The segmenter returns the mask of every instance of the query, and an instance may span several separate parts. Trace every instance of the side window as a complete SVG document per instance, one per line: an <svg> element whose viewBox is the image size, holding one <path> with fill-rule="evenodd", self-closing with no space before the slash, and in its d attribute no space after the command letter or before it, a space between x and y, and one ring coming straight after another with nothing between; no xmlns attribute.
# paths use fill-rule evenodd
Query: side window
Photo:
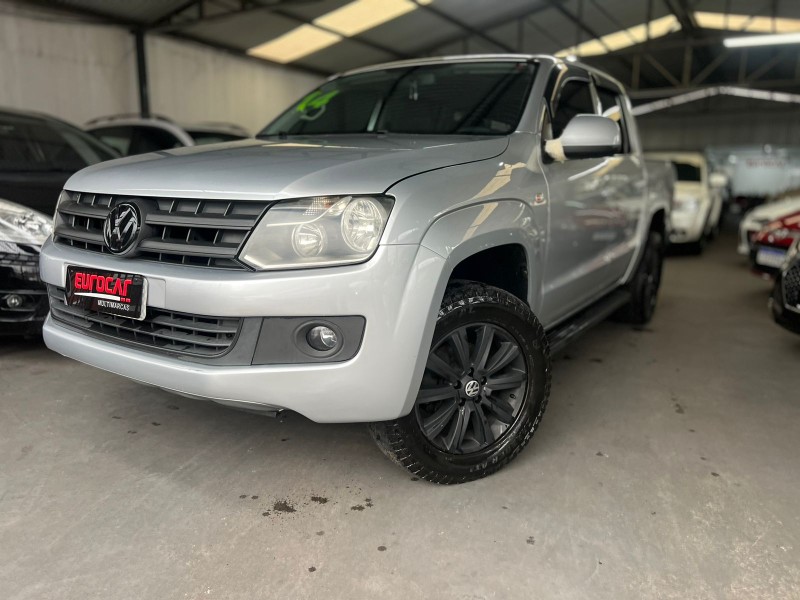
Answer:
<svg viewBox="0 0 800 600"><path fill-rule="evenodd" d="M90 131L91 134L106 144L119 152L123 156L127 156L130 152L130 148L134 129L130 126L115 126L113 127L107 127L97 128Z"/></svg>
<svg viewBox="0 0 800 600"><path fill-rule="evenodd" d="M141 126L136 128L136 140L132 154L138 154L181 147L184 145L171 132L155 127Z"/></svg>
<svg viewBox="0 0 800 600"><path fill-rule="evenodd" d="M552 124L553 134L556 138L560 137L569 121L578 114L596 114L595 106L589 81L572 79L564 83L559 93L557 100L557 104Z"/></svg>
<svg viewBox="0 0 800 600"><path fill-rule="evenodd" d="M622 144L622 153L630 153L630 147L629 138L625 122L623 108L623 102L618 92L598 86L596 89L601 105L602 115L616 121L620 129Z"/></svg>

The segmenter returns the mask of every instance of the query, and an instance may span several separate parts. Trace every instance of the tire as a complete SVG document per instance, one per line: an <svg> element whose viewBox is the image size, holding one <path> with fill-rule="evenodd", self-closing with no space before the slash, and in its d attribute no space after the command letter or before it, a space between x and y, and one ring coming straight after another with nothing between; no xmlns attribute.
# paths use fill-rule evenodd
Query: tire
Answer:
<svg viewBox="0 0 800 600"><path fill-rule="evenodd" d="M663 235L656 231L651 231L647 240L645 251L633 276L627 287L632 296L631 302L619 310L614 317L621 321L641 325L648 323L652 318L656 307L658 292L660 287L663 267L664 247Z"/></svg>
<svg viewBox="0 0 800 600"><path fill-rule="evenodd" d="M549 397L551 372L548 343L542 326L525 303L504 291L487 285L460 281L447 289L438 314L434 337L417 400L410 414L396 420L369 424L370 430L378 446L391 460L424 481L440 484L458 484L485 477L499 470L516 457L531 439L541 420Z"/></svg>

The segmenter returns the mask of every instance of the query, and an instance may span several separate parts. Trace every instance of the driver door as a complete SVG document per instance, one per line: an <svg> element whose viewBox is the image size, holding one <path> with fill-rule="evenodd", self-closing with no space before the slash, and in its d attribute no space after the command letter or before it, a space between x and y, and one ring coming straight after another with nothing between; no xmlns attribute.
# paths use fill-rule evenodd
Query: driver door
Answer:
<svg viewBox="0 0 800 600"><path fill-rule="evenodd" d="M620 230L625 227L618 208L619 184L625 180L616 170L622 161L617 157L567 159L562 162L554 160L543 153L543 170L549 190L550 223L544 270L542 312L546 323L556 323L597 299L615 286L620 276L613 250L620 242ZM550 113L545 121L542 133L543 142L560 137L570 120L580 114L601 114L599 100L590 75L582 69L573 68L565 73L561 73L550 102Z"/></svg>

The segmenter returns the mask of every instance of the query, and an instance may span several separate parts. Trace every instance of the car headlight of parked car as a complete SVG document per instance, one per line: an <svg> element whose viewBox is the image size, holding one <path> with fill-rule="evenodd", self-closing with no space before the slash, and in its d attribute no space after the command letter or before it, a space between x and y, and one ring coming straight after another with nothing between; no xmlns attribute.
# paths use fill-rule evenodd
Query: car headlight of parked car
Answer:
<svg viewBox="0 0 800 600"><path fill-rule="evenodd" d="M40 212L0 199L0 241L37 246L41 246L52 231L52 220Z"/></svg>
<svg viewBox="0 0 800 600"><path fill-rule="evenodd" d="M384 229L393 204L393 199L385 196L354 196L313 197L279 202L269 208L254 229L239 256L242 262L258 270L319 267L358 263L369 259L374 253Z"/></svg>
<svg viewBox="0 0 800 600"><path fill-rule="evenodd" d="M693 197L676 197L674 201L674 210L678 212L693 213L697 212L700 207L700 203L698 199Z"/></svg>

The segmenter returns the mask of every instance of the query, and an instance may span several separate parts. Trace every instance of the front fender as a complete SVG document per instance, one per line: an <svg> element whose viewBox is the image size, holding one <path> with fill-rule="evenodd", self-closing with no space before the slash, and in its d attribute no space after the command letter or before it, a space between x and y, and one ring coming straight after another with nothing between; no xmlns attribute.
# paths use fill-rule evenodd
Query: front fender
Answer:
<svg viewBox="0 0 800 600"><path fill-rule="evenodd" d="M544 241L544 212L538 224L532 207L518 200L494 200L461 208L440 217L427 230L421 242L421 247L439 256L445 261L435 266L436 278L431 308L426 321L409 393L402 414L408 414L412 409L423 374L428 353L433 338L438 312L447 284L454 269L461 261L483 250L507 244L520 244L525 251L528 263L528 301L535 313L541 302L541 286L538 278L542 272ZM425 282L424 287L430 291L432 282ZM428 276L435 274L428 269Z"/></svg>

